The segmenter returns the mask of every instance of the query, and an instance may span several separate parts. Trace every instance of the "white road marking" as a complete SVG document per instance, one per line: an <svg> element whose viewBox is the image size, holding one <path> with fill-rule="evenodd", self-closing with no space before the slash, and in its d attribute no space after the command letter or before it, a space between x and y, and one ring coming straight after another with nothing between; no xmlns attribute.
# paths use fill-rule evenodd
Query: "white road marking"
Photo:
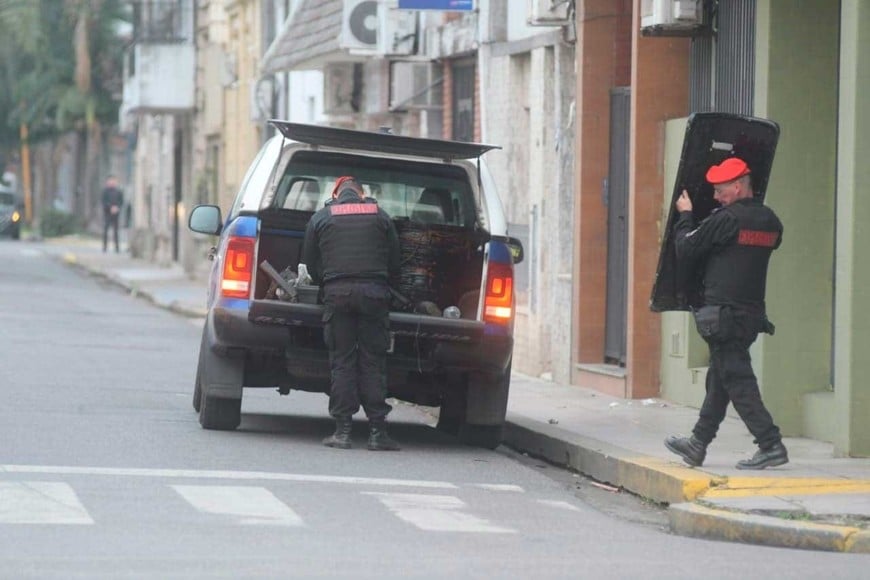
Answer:
<svg viewBox="0 0 870 580"><path fill-rule="evenodd" d="M34 249L28 248L21 248L18 253L22 256L39 256L43 255L43 252Z"/></svg>
<svg viewBox="0 0 870 580"><path fill-rule="evenodd" d="M445 532L498 533L517 533L513 529L496 526L483 519L461 511L466 506L460 499L453 496L371 492L362 493L375 496L392 512L401 519L423 530Z"/></svg>
<svg viewBox="0 0 870 580"><path fill-rule="evenodd" d="M70 486L61 482L0 482L0 524L93 524L94 522Z"/></svg>
<svg viewBox="0 0 870 580"><path fill-rule="evenodd" d="M295 512L266 489L261 487L231 486L201 486L173 485L172 487L186 500L199 511L211 514L232 516L235 522L244 525L267 525L297 527L304 526L304 522Z"/></svg>
<svg viewBox="0 0 870 580"><path fill-rule="evenodd" d="M385 478L373 478L349 476L338 476L249 471L190 470L186 469L117 468L101 467L49 466L27 465L0 465L0 473L52 474L71 475L103 475L110 476L198 478L210 479L288 481L314 483L328 483L381 486L410 487L437 489L457 489L456 485L448 482L420 480L409 480Z"/></svg>
<svg viewBox="0 0 870 580"><path fill-rule="evenodd" d="M577 507L567 502L558 500L550 500L538 499L538 503L549 506L570 511L580 511Z"/></svg>
<svg viewBox="0 0 870 580"><path fill-rule="evenodd" d="M488 490L495 491L516 492L523 493L525 490L520 486L512 484L472 484L473 486Z"/></svg>

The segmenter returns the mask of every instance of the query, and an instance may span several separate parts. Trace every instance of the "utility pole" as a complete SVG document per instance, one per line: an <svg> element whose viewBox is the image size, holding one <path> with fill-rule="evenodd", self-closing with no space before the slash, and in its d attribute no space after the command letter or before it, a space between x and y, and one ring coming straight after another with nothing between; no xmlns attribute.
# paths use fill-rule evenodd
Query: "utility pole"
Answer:
<svg viewBox="0 0 870 580"><path fill-rule="evenodd" d="M22 182L25 205L25 222L31 225L33 211L32 204L30 162L29 141L29 133L26 123L22 123L20 127L22 174Z"/></svg>

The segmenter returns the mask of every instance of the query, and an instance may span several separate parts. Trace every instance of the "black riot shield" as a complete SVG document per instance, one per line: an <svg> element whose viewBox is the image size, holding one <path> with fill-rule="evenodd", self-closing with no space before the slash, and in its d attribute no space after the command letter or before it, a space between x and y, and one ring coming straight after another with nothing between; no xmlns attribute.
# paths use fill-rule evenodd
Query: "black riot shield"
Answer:
<svg viewBox="0 0 870 580"><path fill-rule="evenodd" d="M763 201L779 136L779 125L769 120L725 113L695 113L688 119L679 166L670 204L666 228L663 236L658 265L649 304L652 311L688 310L701 304L703 292L701 276L703 272L690 270L677 263L672 229L679 215L674 206L683 189L688 191L693 204L693 213L699 224L719 205L713 198L713 186L704 178L708 169L733 155L742 159L749 165L755 195Z"/></svg>

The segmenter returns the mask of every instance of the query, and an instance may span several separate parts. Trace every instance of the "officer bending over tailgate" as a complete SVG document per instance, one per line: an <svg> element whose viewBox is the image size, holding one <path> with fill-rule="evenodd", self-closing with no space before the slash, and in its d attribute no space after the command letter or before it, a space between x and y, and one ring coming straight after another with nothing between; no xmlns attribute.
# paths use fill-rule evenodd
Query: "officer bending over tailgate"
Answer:
<svg viewBox="0 0 870 580"><path fill-rule="evenodd" d="M389 340L389 275L400 268L400 251L397 233L390 217L373 199L366 198L363 189L354 177L344 176L337 179L332 195L333 199L312 216L305 233L303 261L307 266L314 281L322 286L324 305L324 336L329 352L331 372L331 386L329 412L336 422L335 433L322 441L326 446L344 449L350 448L352 417L362 406L369 420L370 430L368 450L400 450L399 445L387 434L385 423L391 407L386 401L386 357Z"/></svg>
<svg viewBox="0 0 870 580"><path fill-rule="evenodd" d="M705 458L707 446L712 442L725 415L729 400L754 437L759 449L752 458L738 461L737 469L762 469L787 463L788 456L778 428L763 404L748 350L760 331L773 334L774 328L766 317L765 302L766 278L770 254L781 245L783 226L775 213L754 196L748 166L742 159L732 157L709 169L705 177L714 187L714 199L722 205L700 224L696 225L688 192L684 190L675 205L680 214L675 226L675 245L677 258L683 268L702 268L704 287L704 306L694 311L698 331L709 345L710 363L706 380L706 395L691 437L668 436L664 444L691 466L701 466Z"/></svg>

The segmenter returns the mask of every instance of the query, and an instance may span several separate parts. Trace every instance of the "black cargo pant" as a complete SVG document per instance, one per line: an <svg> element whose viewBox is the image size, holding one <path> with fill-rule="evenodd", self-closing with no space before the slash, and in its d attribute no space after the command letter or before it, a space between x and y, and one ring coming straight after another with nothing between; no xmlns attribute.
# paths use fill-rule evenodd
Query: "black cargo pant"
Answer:
<svg viewBox="0 0 870 580"><path fill-rule="evenodd" d="M710 363L706 379L706 395L692 434L706 446L714 439L719 427L725 416L729 399L761 449L766 449L781 441L780 431L762 402L757 380L752 368L749 348L756 338L761 327L761 320L756 316L743 313L726 308L723 314L723 333L719 336L705 337L710 349Z"/></svg>
<svg viewBox="0 0 870 580"><path fill-rule="evenodd" d="M107 211L104 214L103 241L103 252L107 250L109 239L109 230L112 230L113 241L116 252L119 252L119 214L112 214Z"/></svg>
<svg viewBox="0 0 870 580"><path fill-rule="evenodd" d="M389 340L389 289L386 283L371 281L339 280L327 283L324 287L324 337L329 353L331 372L331 387L329 405L330 415L336 418L348 418L357 412L361 404L369 420L383 420L392 408L386 402L386 357Z"/></svg>

